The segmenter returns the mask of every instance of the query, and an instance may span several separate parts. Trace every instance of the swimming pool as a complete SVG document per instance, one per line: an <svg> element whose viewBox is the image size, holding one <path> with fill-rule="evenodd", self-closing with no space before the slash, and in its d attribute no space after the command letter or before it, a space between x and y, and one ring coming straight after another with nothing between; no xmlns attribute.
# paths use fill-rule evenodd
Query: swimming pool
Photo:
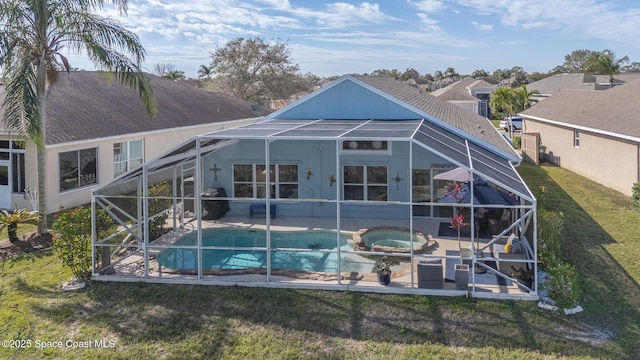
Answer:
<svg viewBox="0 0 640 360"><path fill-rule="evenodd" d="M271 231L271 269L283 269L322 272L337 272L338 262L338 254L334 252L323 252L322 250L337 251L337 232L327 231ZM226 247L234 249L202 249L202 269L228 269L267 268L266 231L262 230L234 229L204 229L202 237L202 247ZM197 270L197 249L172 248L164 250L157 255L157 260L160 265L166 268L182 270ZM342 272L374 272L374 261L355 254L342 254L340 262ZM180 246L197 246L197 232L191 232L176 241L173 245ZM351 250L353 246L349 244L350 235L339 234L340 250ZM290 251L296 248L300 251Z"/></svg>

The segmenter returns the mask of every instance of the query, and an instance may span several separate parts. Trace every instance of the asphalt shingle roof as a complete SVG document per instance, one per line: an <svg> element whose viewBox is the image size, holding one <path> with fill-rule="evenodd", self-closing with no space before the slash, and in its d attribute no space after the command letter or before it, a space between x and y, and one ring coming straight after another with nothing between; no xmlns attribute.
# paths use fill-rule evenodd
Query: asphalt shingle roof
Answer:
<svg viewBox="0 0 640 360"><path fill-rule="evenodd" d="M553 121L570 125L578 126L640 138L640 79L609 89L600 91L572 90L561 90L551 97L540 102L520 114L526 117L535 117L540 119Z"/></svg>
<svg viewBox="0 0 640 360"><path fill-rule="evenodd" d="M538 90L541 95L553 95L562 89L572 89L593 90L595 83L595 77L591 76L591 81L584 82L585 75L581 73L572 73L568 74L556 74L531 83L527 85L528 90Z"/></svg>
<svg viewBox="0 0 640 360"><path fill-rule="evenodd" d="M353 77L413 107L449 124L465 132L482 141L490 144L497 148L502 150L509 154L516 154L514 150L505 140L495 127L485 118L430 94L420 93L420 91L402 81L395 81L391 78L385 77L358 76Z"/></svg>
<svg viewBox="0 0 640 360"><path fill-rule="evenodd" d="M609 75L595 75L579 73L565 73L563 74L556 74L531 83L527 85L528 90L538 90L540 94L548 96L553 95L562 89L599 90L603 90L608 88L609 80ZM613 76L616 83L624 83L640 79L640 73L626 73Z"/></svg>
<svg viewBox="0 0 640 360"><path fill-rule="evenodd" d="M498 87L483 80L477 80L470 77L466 77L452 84L440 89L433 91L431 94L442 99L450 101L460 100L469 101L479 101L478 98L470 94L470 89L475 88L496 88Z"/></svg>
<svg viewBox="0 0 640 360"><path fill-rule="evenodd" d="M201 125L224 121L259 117L269 113L269 109L261 109L259 113L252 111L252 103L220 93L207 92L195 87L152 75L148 75L157 103L158 114L156 118L150 120L136 91L122 86L116 79L108 80L104 73L89 71L79 71L68 73L61 73L48 94L46 111L47 117L47 141L48 145L160 130Z"/></svg>

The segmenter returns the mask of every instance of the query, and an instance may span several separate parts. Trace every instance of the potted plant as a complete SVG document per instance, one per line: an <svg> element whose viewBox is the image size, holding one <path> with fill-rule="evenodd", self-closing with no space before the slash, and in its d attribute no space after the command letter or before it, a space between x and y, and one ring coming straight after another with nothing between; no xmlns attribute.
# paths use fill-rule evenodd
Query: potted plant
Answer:
<svg viewBox="0 0 640 360"><path fill-rule="evenodd" d="M375 265L377 272L377 276L378 280L381 285L389 285L391 278L391 268L392 262L387 256L383 256L380 261L377 261Z"/></svg>

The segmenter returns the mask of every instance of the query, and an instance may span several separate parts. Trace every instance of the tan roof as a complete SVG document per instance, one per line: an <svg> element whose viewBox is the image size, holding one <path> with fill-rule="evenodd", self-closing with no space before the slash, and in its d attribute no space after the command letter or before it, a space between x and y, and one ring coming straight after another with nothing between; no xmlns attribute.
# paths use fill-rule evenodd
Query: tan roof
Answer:
<svg viewBox="0 0 640 360"><path fill-rule="evenodd" d="M556 94L538 103L520 114L526 117L534 117L544 121L553 121L572 126L577 126L640 138L640 79L609 89L600 91L592 90L561 90Z"/></svg>

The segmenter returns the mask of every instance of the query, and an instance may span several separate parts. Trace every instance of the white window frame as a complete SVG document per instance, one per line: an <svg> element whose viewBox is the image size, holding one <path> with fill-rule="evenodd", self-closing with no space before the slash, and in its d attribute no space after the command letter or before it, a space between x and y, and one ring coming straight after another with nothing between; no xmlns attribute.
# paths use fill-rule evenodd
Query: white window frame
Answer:
<svg viewBox="0 0 640 360"><path fill-rule="evenodd" d="M579 148L580 146L580 134L579 130L574 130L574 139L573 143L574 147Z"/></svg>
<svg viewBox="0 0 640 360"><path fill-rule="evenodd" d="M142 138L138 139L121 142L114 143L113 146L114 178L127 172L131 170L135 167L141 165L144 161L144 142ZM133 143L137 143L140 142L140 156L133 157L131 149ZM116 146L120 146L121 149L125 148L121 153L115 154ZM119 167L124 164L124 170L118 170Z"/></svg>
<svg viewBox="0 0 640 360"><path fill-rule="evenodd" d="M300 176L299 167L297 164L287 163L281 164L271 164L269 168L273 168L273 174L270 174L270 184L275 189L271 193L271 198L282 199L298 199L299 197ZM244 184L251 185L252 190L252 194L251 198L258 199L265 199L265 196L258 196L258 190L259 186L264 186L266 195L266 181L259 181L257 175L258 167L264 170L265 164L263 163L234 163L232 166L232 182L233 186L232 193L235 198L236 196L236 188L237 184ZM235 165L250 165L252 168L251 181L237 181L235 178ZM280 180L280 166L296 166L297 177L295 182ZM295 195L284 197L281 193L281 186L286 186L289 185L296 185Z"/></svg>

